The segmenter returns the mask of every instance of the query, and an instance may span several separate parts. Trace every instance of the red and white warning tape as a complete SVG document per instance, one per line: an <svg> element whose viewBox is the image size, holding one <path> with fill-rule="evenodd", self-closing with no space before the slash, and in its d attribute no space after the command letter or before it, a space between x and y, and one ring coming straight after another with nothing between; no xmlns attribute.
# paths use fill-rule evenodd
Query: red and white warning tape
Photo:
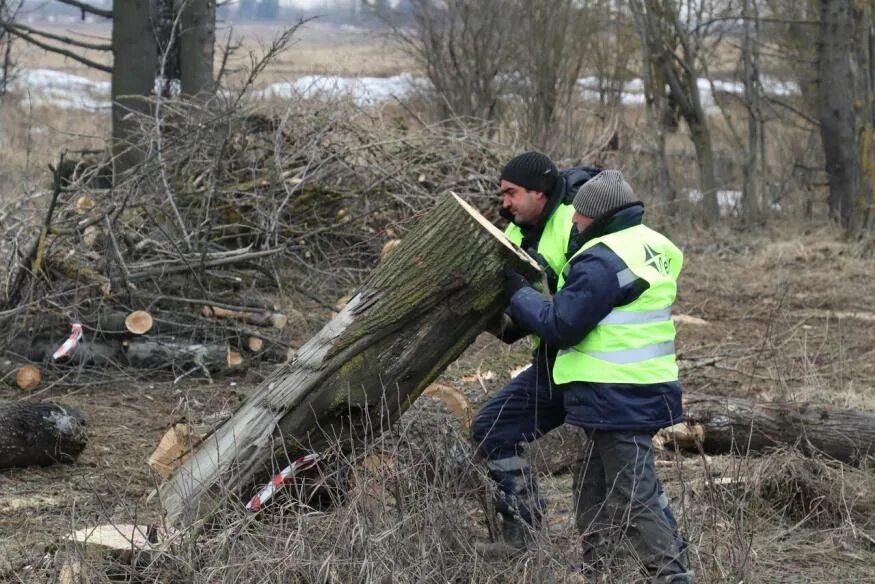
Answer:
<svg viewBox="0 0 875 584"><path fill-rule="evenodd" d="M289 482L298 472L315 467L320 459L319 454L309 454L295 459L292 463L273 477L271 481L254 496L246 506L246 509L253 512L259 511L264 504L276 493L281 486Z"/></svg>
<svg viewBox="0 0 875 584"><path fill-rule="evenodd" d="M80 323L72 323L72 331L70 335L63 343L53 354L53 360L57 360L68 355L76 345L83 339L82 326Z"/></svg>

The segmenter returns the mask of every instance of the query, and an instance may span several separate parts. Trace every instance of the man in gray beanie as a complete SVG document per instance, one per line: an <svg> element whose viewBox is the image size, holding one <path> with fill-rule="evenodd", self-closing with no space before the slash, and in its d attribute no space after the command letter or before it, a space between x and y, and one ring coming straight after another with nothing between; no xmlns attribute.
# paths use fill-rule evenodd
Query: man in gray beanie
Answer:
<svg viewBox="0 0 875 584"><path fill-rule="evenodd" d="M675 333L671 313L683 260L682 252L666 237L641 224L645 209L619 171L607 169L581 186L573 200L573 217L579 247L559 272L556 292L551 299L534 289L521 275L507 270L503 273L510 315L516 325L541 339L534 364L488 401L472 422L472 438L488 461L501 461L501 471L525 465L522 446L565 422L583 428L589 438L582 467L575 484L576 524L582 535L585 572L610 572L619 552L630 547L655 582L692 583L692 574L687 569L683 544L667 498L656 475L651 438L658 429L682 422L681 395L674 345ZM528 501L529 508L539 508L535 479L527 476L510 503ZM540 525L520 513L519 520L530 532L515 549L522 552ZM514 542L505 540L505 547L512 550Z"/></svg>

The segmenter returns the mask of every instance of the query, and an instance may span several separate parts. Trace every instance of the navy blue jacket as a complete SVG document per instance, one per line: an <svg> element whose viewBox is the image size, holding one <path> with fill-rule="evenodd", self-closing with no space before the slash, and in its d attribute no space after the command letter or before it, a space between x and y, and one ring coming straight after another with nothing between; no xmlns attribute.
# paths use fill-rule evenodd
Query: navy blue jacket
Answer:
<svg viewBox="0 0 875 584"><path fill-rule="evenodd" d="M647 289L647 283L640 279L621 287L616 276L628 266L605 245L596 245L574 258L568 270L564 287L549 300L533 288L525 287L516 292L510 300L509 313L516 324L522 329L540 337L541 343L536 360L546 360L550 371L558 350L576 346L604 318L616 307L631 303ZM568 410L567 422L581 427L608 430L656 430L682 421L680 383L676 382L643 385L573 382L555 386L565 391ZM612 216L592 225L578 237L578 247L590 239L640 224L643 216L643 205L637 204L620 210Z"/></svg>

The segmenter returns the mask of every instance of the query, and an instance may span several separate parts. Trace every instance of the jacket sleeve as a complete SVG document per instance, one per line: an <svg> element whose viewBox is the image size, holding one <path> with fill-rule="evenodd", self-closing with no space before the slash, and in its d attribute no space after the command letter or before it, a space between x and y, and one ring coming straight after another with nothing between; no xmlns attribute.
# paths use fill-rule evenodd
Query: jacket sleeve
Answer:
<svg viewBox="0 0 875 584"><path fill-rule="evenodd" d="M614 307L630 302L639 295L640 291L631 298L629 287L620 288L617 274L626 267L619 257L603 246L598 246L578 257L570 266L565 285L550 301L533 288L528 287L517 291L511 299L509 308L512 319L522 328L536 335L549 345L562 349L577 345Z"/></svg>

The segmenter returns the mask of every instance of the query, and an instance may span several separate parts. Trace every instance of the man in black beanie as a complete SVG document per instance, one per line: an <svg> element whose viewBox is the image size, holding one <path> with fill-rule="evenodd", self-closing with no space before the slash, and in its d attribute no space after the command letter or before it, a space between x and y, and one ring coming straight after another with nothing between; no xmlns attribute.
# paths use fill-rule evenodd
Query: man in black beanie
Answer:
<svg viewBox="0 0 875 584"><path fill-rule="evenodd" d="M571 218L573 212L571 200L579 187L602 170L593 166L580 166L560 171L549 157L539 152L529 151L515 157L506 164L500 173L500 190L502 197L501 216L511 222L504 233L539 263L544 271L546 280L551 292L555 290L557 275L566 261L570 245L575 240L570 236L574 228Z"/></svg>
<svg viewBox="0 0 875 584"><path fill-rule="evenodd" d="M550 158L542 153L531 151L519 155L510 160L501 171L502 216L511 222L505 232L509 239L524 249L543 269L547 286L551 293L555 292L559 274L574 246L573 208L569 201L570 184L582 184L599 171L594 167L578 167L560 172ZM478 549L487 557L497 557L518 551L527 545L540 523L542 505L537 495L537 486L528 464L509 443L524 440L521 436L527 432L515 420L501 419L498 414L509 396L523 400L530 393L548 389L541 379L530 371L521 375L488 401L477 415L478 423L474 437L476 447L487 463L488 470L498 487L495 505L502 518L503 541L478 545ZM512 342L527 334L515 326L508 315L503 314L489 330L505 342ZM534 362L541 371L546 370L548 347L541 346L538 339L534 339L535 347Z"/></svg>
<svg viewBox="0 0 875 584"><path fill-rule="evenodd" d="M680 387L674 346L675 330L670 316L684 256L666 237L642 225L644 208L619 170L605 170L582 186L573 200L572 219L577 228L577 250L561 269L553 298L545 297L516 272L504 272L509 314L516 326L539 337L540 341L533 363L483 406L472 423L472 438L498 486L497 510L503 515L502 540L479 548L490 557L524 551L538 534L543 507L535 481L524 456L524 445L566 422L584 429L588 437L584 467L576 483L576 520L583 539L584 568L591 572L608 571L619 550L630 547L652 578L659 583L691 584L693 575L687 570L684 550L670 506L655 471L651 441L654 431L682 421Z"/></svg>

